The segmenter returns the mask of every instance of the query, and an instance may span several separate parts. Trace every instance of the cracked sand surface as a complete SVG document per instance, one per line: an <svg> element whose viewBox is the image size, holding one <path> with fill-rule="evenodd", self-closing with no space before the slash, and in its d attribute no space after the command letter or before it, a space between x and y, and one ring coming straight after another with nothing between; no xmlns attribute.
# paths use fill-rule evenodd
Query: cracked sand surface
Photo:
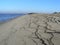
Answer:
<svg viewBox="0 0 60 45"><path fill-rule="evenodd" d="M5 25L0 26L0 45L60 45L59 41L60 43L60 17L59 16L55 16L54 14L54 16L50 15L42 15L38 14L34 14L32 15L26 15L13 20L4 24Z"/></svg>

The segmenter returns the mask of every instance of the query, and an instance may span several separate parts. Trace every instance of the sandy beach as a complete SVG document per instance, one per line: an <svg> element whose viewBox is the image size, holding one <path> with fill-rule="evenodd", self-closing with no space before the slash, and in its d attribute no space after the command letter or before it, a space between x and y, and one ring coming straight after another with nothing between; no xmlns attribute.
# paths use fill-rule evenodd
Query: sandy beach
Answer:
<svg viewBox="0 0 60 45"><path fill-rule="evenodd" d="M0 26L0 45L60 45L60 42L59 44L60 40L60 15L59 17L60 13L59 15L55 14L31 14L29 15L25 15L12 20L7 22Z"/></svg>

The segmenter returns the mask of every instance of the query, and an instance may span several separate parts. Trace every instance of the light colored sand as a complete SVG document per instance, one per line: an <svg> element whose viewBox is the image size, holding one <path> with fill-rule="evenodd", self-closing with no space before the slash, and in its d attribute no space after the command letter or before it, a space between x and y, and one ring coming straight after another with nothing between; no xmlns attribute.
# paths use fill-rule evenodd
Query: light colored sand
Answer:
<svg viewBox="0 0 60 45"><path fill-rule="evenodd" d="M59 44L60 40L60 17L57 15L52 15L44 14L46 15L42 14L31 14L33 15L28 15L22 16L13 20L10 21L0 26L0 45L60 45L60 42Z"/></svg>

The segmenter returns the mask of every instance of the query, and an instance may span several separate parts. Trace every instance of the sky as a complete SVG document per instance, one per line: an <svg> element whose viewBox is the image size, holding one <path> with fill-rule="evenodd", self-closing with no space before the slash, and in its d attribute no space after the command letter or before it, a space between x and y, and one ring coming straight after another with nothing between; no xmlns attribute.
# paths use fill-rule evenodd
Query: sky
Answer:
<svg viewBox="0 0 60 45"><path fill-rule="evenodd" d="M55 11L58 12L60 11L60 0L0 0L0 12L45 12L43 13L55 12Z"/></svg>

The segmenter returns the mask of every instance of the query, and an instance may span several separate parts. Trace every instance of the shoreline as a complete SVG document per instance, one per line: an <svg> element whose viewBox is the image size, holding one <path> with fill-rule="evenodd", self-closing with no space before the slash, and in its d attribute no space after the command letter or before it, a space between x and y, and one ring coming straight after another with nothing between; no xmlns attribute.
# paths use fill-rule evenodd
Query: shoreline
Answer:
<svg viewBox="0 0 60 45"><path fill-rule="evenodd" d="M2 19L0 22L0 23L4 23L17 18L26 14L21 14L23 15L19 15L11 17L6 19Z"/></svg>

